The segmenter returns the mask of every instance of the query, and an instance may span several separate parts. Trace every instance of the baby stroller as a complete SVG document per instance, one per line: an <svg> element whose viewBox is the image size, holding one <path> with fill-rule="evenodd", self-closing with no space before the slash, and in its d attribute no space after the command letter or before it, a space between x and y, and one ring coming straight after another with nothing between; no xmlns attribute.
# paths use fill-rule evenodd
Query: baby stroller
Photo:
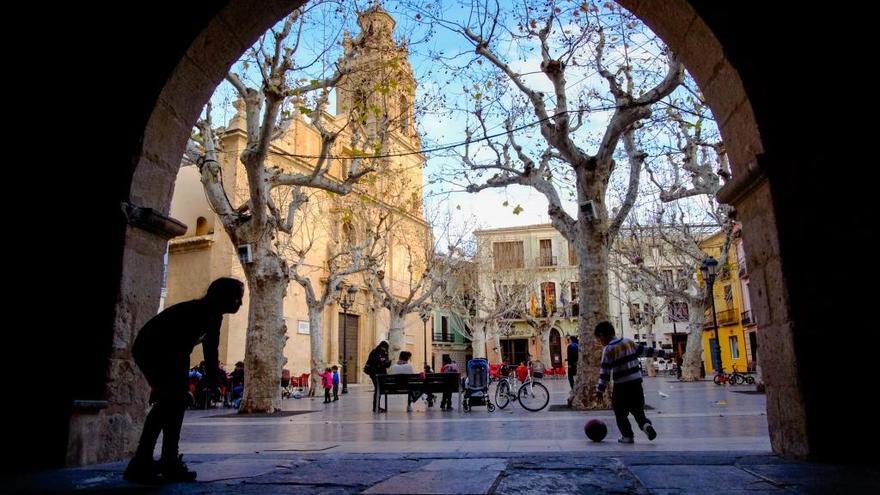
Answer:
<svg viewBox="0 0 880 495"><path fill-rule="evenodd" d="M465 411L470 411L472 406L480 406L485 405L490 413L496 409L489 399L489 364L487 360L483 358L474 358L467 362L467 375L464 386L464 395L462 405Z"/></svg>

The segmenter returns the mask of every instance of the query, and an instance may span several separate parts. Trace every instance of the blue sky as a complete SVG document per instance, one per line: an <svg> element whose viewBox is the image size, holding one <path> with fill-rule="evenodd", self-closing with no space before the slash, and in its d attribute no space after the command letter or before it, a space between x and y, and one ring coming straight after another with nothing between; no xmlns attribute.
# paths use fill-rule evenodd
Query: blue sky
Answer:
<svg viewBox="0 0 880 495"><path fill-rule="evenodd" d="M425 18L416 19L416 12L402 2L385 2L384 6L397 20L396 37L410 40L410 62L419 85L418 98L423 104L417 120L424 148L429 149L463 141L465 125L475 125L464 109L473 107L475 92L488 91L480 77L489 65L476 65L472 46L459 34L440 28L428 35L430 27ZM445 210L462 223L473 217L481 228L504 227L548 222L546 198L532 188L517 186L471 194L461 191L462 181L436 181L437 176L462 167L460 159L448 152L427 153L425 196L429 209ZM302 71L305 79L315 77L332 65L342 52L338 45L322 56L318 56L327 40L339 40L340 33L346 29L356 36L358 30L353 13L354 4L346 1L343 5L326 3L312 19L304 36L298 60L302 65L317 59L317 63ZM578 92L592 88L607 93L607 84L587 68L570 67L567 76L569 83L569 98L573 99ZM516 71L526 74L538 71L540 55L509 43L502 55ZM213 97L215 126L225 124L234 113L231 104L236 96L230 84L223 82ZM593 112L589 124L584 126L583 139L578 144L591 153L590 138L603 130L611 112ZM469 3L453 1L442 6L443 16L453 20L464 20L471 12ZM458 74L444 70L431 57L439 52L453 57L454 64L470 68L466 74ZM543 73L524 75L524 81L531 87L552 94L552 89ZM519 132L517 137L527 149L537 150L541 139L534 139L537 127L532 127ZM246 69L239 63L234 70L248 74L254 82L260 78L252 65ZM647 40L642 50L646 58L659 49ZM576 205L561 192L566 210L574 215ZM609 49L609 65L623 57ZM472 149L477 157L487 156L485 146ZM501 120L496 120L490 128L490 132L502 131ZM446 98L446 105L431 104L441 94ZM620 175L628 167L620 166L612 182L621 180ZM535 121L534 115L523 115L519 122ZM522 208L519 214L513 214L515 206ZM369 3L360 2L360 8L365 8Z"/></svg>

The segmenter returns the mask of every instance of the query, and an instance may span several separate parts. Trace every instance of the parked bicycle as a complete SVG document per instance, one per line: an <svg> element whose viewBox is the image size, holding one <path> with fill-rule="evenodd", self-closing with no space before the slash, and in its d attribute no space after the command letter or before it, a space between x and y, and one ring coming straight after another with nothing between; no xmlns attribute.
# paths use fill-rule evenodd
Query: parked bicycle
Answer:
<svg viewBox="0 0 880 495"><path fill-rule="evenodd" d="M725 383L728 383L732 385L744 384L749 384L751 385L755 383L755 378L752 376L738 372L734 364L732 373L725 374L722 369L719 373L717 371L713 380L716 385L721 385Z"/></svg>
<svg viewBox="0 0 880 495"><path fill-rule="evenodd" d="M519 401L523 408L530 411L535 412L542 410L548 405L550 396L548 389L542 384L533 378L531 367L527 367L527 377L520 385L514 373L509 370L503 374L499 381L496 389L495 398L496 405L502 410L512 401Z"/></svg>

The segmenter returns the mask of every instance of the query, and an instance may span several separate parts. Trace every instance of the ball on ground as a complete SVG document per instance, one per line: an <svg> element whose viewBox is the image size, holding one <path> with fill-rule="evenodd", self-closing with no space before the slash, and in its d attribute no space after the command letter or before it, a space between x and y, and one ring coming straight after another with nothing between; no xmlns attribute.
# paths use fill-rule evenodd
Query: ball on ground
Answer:
<svg viewBox="0 0 880 495"><path fill-rule="evenodd" d="M599 442L603 440L607 434L607 427L604 422L598 419L591 419L584 425L584 432L589 439L595 442Z"/></svg>

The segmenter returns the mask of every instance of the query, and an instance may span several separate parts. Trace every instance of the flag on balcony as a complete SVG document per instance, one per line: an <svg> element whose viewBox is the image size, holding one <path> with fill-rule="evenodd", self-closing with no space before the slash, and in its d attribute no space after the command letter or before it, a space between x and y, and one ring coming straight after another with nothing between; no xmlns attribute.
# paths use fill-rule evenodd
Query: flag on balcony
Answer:
<svg viewBox="0 0 880 495"><path fill-rule="evenodd" d="M530 312L533 317L537 317L538 311L537 306L537 304L538 306L536 294L532 293L530 299Z"/></svg>

